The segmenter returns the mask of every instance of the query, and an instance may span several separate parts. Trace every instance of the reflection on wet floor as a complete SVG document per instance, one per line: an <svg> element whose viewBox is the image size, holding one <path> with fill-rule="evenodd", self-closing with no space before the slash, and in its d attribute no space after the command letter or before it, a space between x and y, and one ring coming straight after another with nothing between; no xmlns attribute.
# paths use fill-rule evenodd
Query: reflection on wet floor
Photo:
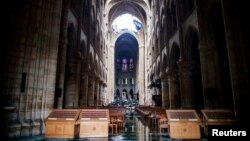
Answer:
<svg viewBox="0 0 250 141"><path fill-rule="evenodd" d="M158 121L154 120L152 123L152 121L148 121L142 118L137 112L133 111L127 111L126 114L125 118L124 129L120 129L117 134L110 134L108 140L111 141L171 141L170 137L168 133L167 129L164 129L162 133L159 133L158 130ZM206 141L208 139L201 139L202 141Z"/></svg>
<svg viewBox="0 0 250 141"><path fill-rule="evenodd" d="M141 116L136 112L132 110L128 110L130 111L126 111L125 120L123 128L119 128L117 133L112 134L110 131L109 136L108 138L89 138L69 139L56 139L46 138L43 136L24 137L12 140L15 141L69 141L118 141L171 141L171 140L167 131L166 129L163 133L159 133L157 130L158 128L157 121L152 122L151 125L149 121L147 121L143 120ZM208 139L201 139L202 141L206 141Z"/></svg>
<svg viewBox="0 0 250 141"><path fill-rule="evenodd" d="M145 123L142 122L140 115L133 111L127 111L125 120L125 124L124 129L120 129L117 134L110 134L109 139L110 140L114 140L114 141L118 140L133 141L143 140L144 141L157 141L170 140L169 136L167 132L160 134L159 134L157 130L158 128L157 126L157 122L152 126L145 125L150 122L144 121Z"/></svg>

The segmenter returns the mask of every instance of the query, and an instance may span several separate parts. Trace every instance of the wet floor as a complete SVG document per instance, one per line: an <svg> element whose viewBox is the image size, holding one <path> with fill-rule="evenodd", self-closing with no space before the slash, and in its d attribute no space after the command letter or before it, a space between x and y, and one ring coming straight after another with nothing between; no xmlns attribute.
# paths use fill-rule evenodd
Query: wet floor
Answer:
<svg viewBox="0 0 250 141"><path fill-rule="evenodd" d="M39 136L25 137L14 139L11 141L172 141L169 136L168 132L166 130L165 132L160 134L157 130L157 122L153 122L150 126L148 121L144 120L143 121L138 113L134 111L127 111L126 114L125 119L124 128L120 128L117 133L112 134L110 133L108 138L89 138L69 139L64 139L46 138L42 135ZM207 139L201 139L201 141L207 141Z"/></svg>
<svg viewBox="0 0 250 141"><path fill-rule="evenodd" d="M125 125L124 126L124 130L119 130L118 134L110 135L109 140L114 141L118 140L129 141L165 141L170 140L168 133L159 134L156 129L157 129L157 124L154 124L154 125L150 127L146 125L149 121L146 121L142 122L140 115L133 111L126 113Z"/></svg>

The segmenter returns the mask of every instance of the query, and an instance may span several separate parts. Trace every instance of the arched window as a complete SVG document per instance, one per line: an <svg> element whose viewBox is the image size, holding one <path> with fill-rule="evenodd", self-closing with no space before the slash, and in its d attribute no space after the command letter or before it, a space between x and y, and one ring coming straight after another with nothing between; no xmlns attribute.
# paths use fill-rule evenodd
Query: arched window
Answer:
<svg viewBox="0 0 250 141"><path fill-rule="evenodd" d="M133 59L131 57L130 62L129 68L131 72L133 69L133 65L134 67L133 63Z"/></svg>
<svg viewBox="0 0 250 141"><path fill-rule="evenodd" d="M125 79L123 77L122 82L122 84L125 84Z"/></svg>
<svg viewBox="0 0 250 141"><path fill-rule="evenodd" d="M132 82L132 78L130 78L130 82L131 86L133 83Z"/></svg>
<svg viewBox="0 0 250 141"><path fill-rule="evenodd" d="M118 72L120 69L120 60L118 58L116 61L116 68Z"/></svg>
<svg viewBox="0 0 250 141"><path fill-rule="evenodd" d="M127 71L127 66L128 68L127 63L127 59L123 59L122 62L122 70L123 72Z"/></svg>

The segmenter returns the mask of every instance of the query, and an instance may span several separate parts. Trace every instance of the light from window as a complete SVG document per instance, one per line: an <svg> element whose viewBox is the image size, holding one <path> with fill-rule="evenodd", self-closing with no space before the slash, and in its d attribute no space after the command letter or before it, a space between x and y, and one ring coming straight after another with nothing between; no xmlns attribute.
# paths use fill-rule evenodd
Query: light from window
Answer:
<svg viewBox="0 0 250 141"><path fill-rule="evenodd" d="M124 30L129 30L133 32L137 32L136 33L140 31L142 27L142 24L140 20L132 15L127 13L128 14L124 14L116 18L112 24L112 30L116 33L118 33Z"/></svg>
<svg viewBox="0 0 250 141"><path fill-rule="evenodd" d="M127 71L127 59L123 59L122 62L122 71L125 72Z"/></svg>

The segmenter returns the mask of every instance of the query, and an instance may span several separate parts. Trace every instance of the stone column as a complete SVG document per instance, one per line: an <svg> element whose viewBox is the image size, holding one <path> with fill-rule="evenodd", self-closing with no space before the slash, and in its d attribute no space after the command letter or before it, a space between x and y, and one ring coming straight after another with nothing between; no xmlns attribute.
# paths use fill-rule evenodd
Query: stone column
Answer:
<svg viewBox="0 0 250 141"><path fill-rule="evenodd" d="M89 80L88 87L88 97L87 95L88 100L87 103L88 101L87 106L94 106L94 100L95 86L95 79L94 78L90 78Z"/></svg>
<svg viewBox="0 0 250 141"><path fill-rule="evenodd" d="M63 107L63 100L64 96L63 98L64 93L65 73L66 54L66 51L67 45L66 41L61 41L59 42L59 46L58 61L57 66L56 83L56 88L57 92L56 90L55 105L54 103L55 107L55 108L62 109ZM60 58L60 62L59 60Z"/></svg>
<svg viewBox="0 0 250 141"><path fill-rule="evenodd" d="M98 106L104 105L103 104L103 99L104 101L103 92L103 85L102 80L99 85L99 97Z"/></svg>
<svg viewBox="0 0 250 141"><path fill-rule="evenodd" d="M169 88L170 109L175 109L180 107L178 107L179 105L179 86L177 85L177 81L179 81L177 76L176 76L177 74L173 72L169 72L168 74Z"/></svg>
<svg viewBox="0 0 250 141"><path fill-rule="evenodd" d="M155 91L153 87L150 88L150 93L151 97L152 105L156 105L155 104L152 98L153 98L153 96L155 93Z"/></svg>
<svg viewBox="0 0 250 141"><path fill-rule="evenodd" d="M69 68L70 74L68 74L69 76L67 78L65 91L65 106L64 104L65 108L71 109L69 108L77 108L78 106L78 92L77 75L77 65L76 63L72 63L68 66Z"/></svg>
<svg viewBox="0 0 250 141"><path fill-rule="evenodd" d="M165 108L169 108L169 96L168 85L167 74L165 72L161 72L160 74L161 82L161 87L162 93L161 91L162 95L162 107Z"/></svg>
<svg viewBox="0 0 250 141"><path fill-rule="evenodd" d="M107 93L107 89L105 81L103 84L103 88L102 92L103 90L102 95L103 99L102 100L102 105L107 105L108 103L109 96L108 98L109 95Z"/></svg>
<svg viewBox="0 0 250 141"><path fill-rule="evenodd" d="M97 106L98 106L99 96L99 79L96 79L95 87L94 100L94 105Z"/></svg>
<svg viewBox="0 0 250 141"><path fill-rule="evenodd" d="M67 43L67 28L68 16L69 0L65 0L63 3L62 12L60 32L59 43L58 54L57 65L56 82L56 87L58 91L57 96L55 99L55 108L62 109L63 107L63 102L64 88L65 70L66 57Z"/></svg>
<svg viewBox="0 0 250 141"><path fill-rule="evenodd" d="M221 0L224 21L225 33L227 44L228 55L231 81L233 97L233 102L235 115L239 117L242 123L244 124L249 121L248 114L245 110L245 106L249 104L249 66L249 40L248 42L249 36L249 16L244 16L244 20L242 15L246 14L247 9L246 2L239 2L231 0Z"/></svg>
<svg viewBox="0 0 250 141"><path fill-rule="evenodd" d="M186 109L187 108L194 108L195 106L193 84L193 80L191 78L192 71L190 63L182 60L178 63L180 70L180 84L181 100L181 107Z"/></svg>
<svg viewBox="0 0 250 141"><path fill-rule="evenodd" d="M207 108L219 108L219 103L221 103L220 100L224 100L222 99L224 98L219 95L219 88L221 80L220 79L218 76L219 72L218 54L216 51L214 45L210 44L207 44L203 42L200 42L199 45L200 60L201 64L201 68L202 82L204 90L204 107Z"/></svg>
<svg viewBox="0 0 250 141"><path fill-rule="evenodd" d="M88 94L88 73L86 72L85 71L83 75L82 73L82 80L81 89L81 93L80 96L81 94L80 103L80 107L86 107L87 106Z"/></svg>

